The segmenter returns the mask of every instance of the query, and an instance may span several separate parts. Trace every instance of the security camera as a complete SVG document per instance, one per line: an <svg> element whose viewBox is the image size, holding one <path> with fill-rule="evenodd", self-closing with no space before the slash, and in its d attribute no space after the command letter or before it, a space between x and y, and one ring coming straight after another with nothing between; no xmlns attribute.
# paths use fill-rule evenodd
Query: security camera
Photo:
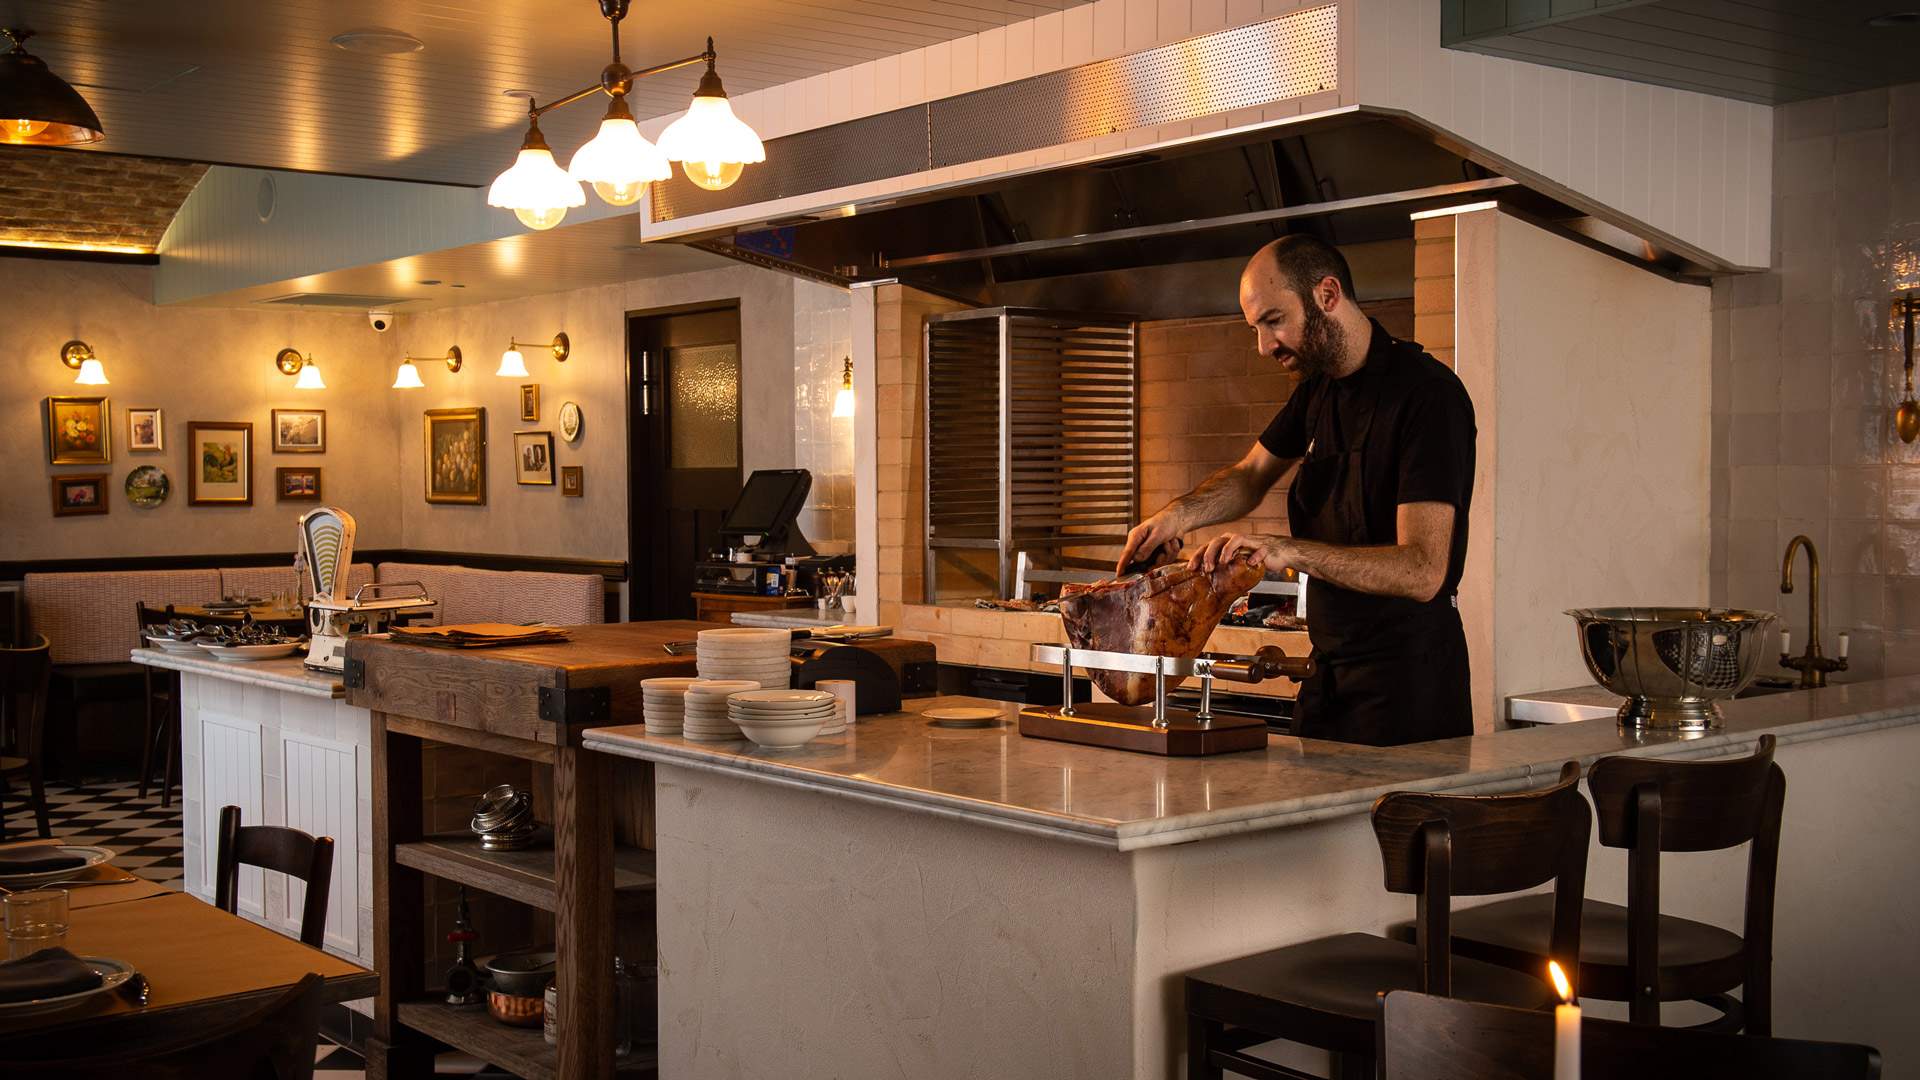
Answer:
<svg viewBox="0 0 1920 1080"><path fill-rule="evenodd" d="M395 319L393 312L385 310L369 310L367 316L370 326L376 333L383 333L387 331L393 326Z"/></svg>

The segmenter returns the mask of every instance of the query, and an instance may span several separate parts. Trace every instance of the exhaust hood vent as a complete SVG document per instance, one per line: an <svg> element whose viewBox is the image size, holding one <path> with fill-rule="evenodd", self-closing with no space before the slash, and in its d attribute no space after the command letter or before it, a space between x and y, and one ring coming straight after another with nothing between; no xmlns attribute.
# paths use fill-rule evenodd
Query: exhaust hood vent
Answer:
<svg viewBox="0 0 1920 1080"><path fill-rule="evenodd" d="M412 298L402 297L333 293L296 293L255 301L255 303L320 308L336 308L352 310L364 310L372 308L387 308L406 303Z"/></svg>

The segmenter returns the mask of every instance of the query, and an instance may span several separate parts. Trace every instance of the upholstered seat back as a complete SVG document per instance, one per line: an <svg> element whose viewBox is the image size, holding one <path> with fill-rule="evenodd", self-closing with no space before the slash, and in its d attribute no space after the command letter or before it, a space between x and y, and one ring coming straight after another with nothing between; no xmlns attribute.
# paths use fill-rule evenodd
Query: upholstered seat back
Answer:
<svg viewBox="0 0 1920 1080"><path fill-rule="evenodd" d="M25 595L31 628L50 639L52 663L61 664L126 662L132 649L142 646L135 611L137 602L158 606L174 603L202 603L220 598L222 585L219 570L198 570L31 574L25 575Z"/></svg>
<svg viewBox="0 0 1920 1080"><path fill-rule="evenodd" d="M223 568L219 570L222 594L229 596L271 597L279 593L296 593L297 577L290 563L285 567L255 567ZM374 581L374 566L367 563L354 563L349 569L349 597L354 589Z"/></svg>
<svg viewBox="0 0 1920 1080"><path fill-rule="evenodd" d="M431 598L440 602L433 624L485 622L522 623L540 621L560 625L577 625L603 622L604 579L599 576L540 572L483 570L468 567L389 562L377 565L379 582L420 581Z"/></svg>

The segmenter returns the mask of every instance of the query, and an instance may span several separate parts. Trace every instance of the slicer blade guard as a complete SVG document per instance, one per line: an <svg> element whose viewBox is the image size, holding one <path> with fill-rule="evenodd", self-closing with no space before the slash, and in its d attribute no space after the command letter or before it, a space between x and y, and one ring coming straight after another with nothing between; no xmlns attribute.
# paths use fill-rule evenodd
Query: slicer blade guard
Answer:
<svg viewBox="0 0 1920 1080"><path fill-rule="evenodd" d="M356 528L353 516L339 507L325 506L308 512L300 517L298 524L301 550L310 593L315 600L343 606L347 600L346 592L352 559Z"/></svg>

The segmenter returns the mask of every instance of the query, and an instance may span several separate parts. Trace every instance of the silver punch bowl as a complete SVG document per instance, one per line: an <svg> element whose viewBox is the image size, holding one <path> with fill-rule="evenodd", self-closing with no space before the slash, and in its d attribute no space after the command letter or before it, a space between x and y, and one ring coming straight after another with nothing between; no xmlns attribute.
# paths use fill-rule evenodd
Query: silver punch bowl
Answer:
<svg viewBox="0 0 1920 1080"><path fill-rule="evenodd" d="M1618 712L1620 725L1638 730L1701 731L1719 726L1722 718L1716 701L1733 698L1751 683L1769 649L1769 630L1778 615L1767 611L1665 607L1574 608L1566 613L1576 620L1580 650L1588 668L1600 686L1627 699Z"/></svg>

